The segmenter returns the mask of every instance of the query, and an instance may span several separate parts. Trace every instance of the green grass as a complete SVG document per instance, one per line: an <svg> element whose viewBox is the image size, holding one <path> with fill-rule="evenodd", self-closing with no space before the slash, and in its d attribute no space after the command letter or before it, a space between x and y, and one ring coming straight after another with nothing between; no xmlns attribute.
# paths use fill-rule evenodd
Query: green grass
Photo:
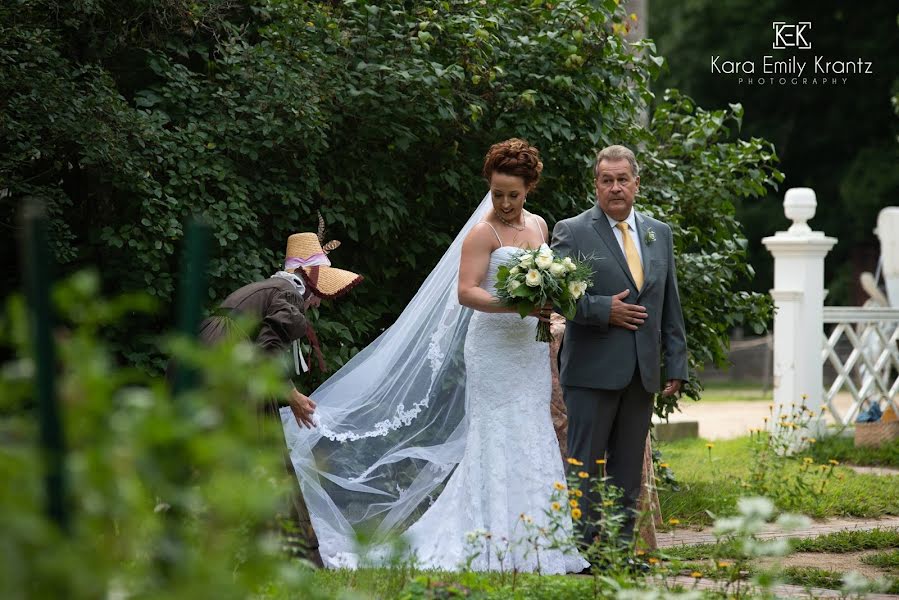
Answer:
<svg viewBox="0 0 899 600"><path fill-rule="evenodd" d="M420 571L412 574L408 569L363 569L358 571L342 570L318 570L313 575L314 587L322 598L341 598L358 597L354 593L363 597L386 598L402 598L408 592L412 598L448 598L464 596L486 600L502 599L571 600L608 597L612 590L612 582L596 581L591 577L553 576L539 576L532 574L519 574L514 578L508 573L504 576L498 573L462 573L438 571ZM429 595L420 592L421 588L436 585L459 589L460 585L469 592L453 596L445 587L441 595L436 590ZM412 591L417 588L419 592L413 595ZM627 586L627 582L622 580L620 584Z"/></svg>
<svg viewBox="0 0 899 600"><path fill-rule="evenodd" d="M818 462L825 461L830 458L855 465L899 467L899 440L895 440L876 448L856 448L852 437L831 436L820 439L806 451L804 455L812 457Z"/></svg>
<svg viewBox="0 0 899 600"><path fill-rule="evenodd" d="M740 485L740 479L748 476L751 458L749 436L741 438L715 442L710 456L704 439L683 440L659 445L663 461L669 463L680 486L680 491L660 489L659 494L662 513L664 520L674 517L680 520L682 526L707 526L714 520L709 513L717 515L729 515L734 513L737 498L748 493ZM849 516L873 518L899 514L899 478L857 474L848 468L837 467L823 494L812 493L796 499L797 507L793 512L800 512L814 518ZM799 460L788 468L799 469Z"/></svg>
<svg viewBox="0 0 899 600"><path fill-rule="evenodd" d="M793 550L797 552L842 553L855 552L865 550L899 548L899 529L877 529L866 531L841 531L810 538L797 539L793 544Z"/></svg>
<svg viewBox="0 0 899 600"><path fill-rule="evenodd" d="M882 529L842 531L809 538L791 539L792 552L845 553L867 550L899 549L899 529L888 528ZM693 561L714 558L736 558L739 554L736 543L725 543L723 544L704 544L688 545L665 548L662 552L665 558L687 561Z"/></svg>
<svg viewBox="0 0 899 600"><path fill-rule="evenodd" d="M812 567L787 567L781 573L781 579L786 583L808 587L812 587L830 589L839 589L843 586L842 581L843 573ZM886 577L890 587L883 591L888 594L899 594L899 580L891 577Z"/></svg>
<svg viewBox="0 0 899 600"><path fill-rule="evenodd" d="M893 575L899 575L899 548L887 551L878 553L862 557L861 561L866 564L887 570Z"/></svg>
<svg viewBox="0 0 899 600"><path fill-rule="evenodd" d="M771 402L773 397L771 389L765 390L759 385L746 382L711 382L705 384L705 388L702 393L702 402L711 402L748 401L764 401Z"/></svg>

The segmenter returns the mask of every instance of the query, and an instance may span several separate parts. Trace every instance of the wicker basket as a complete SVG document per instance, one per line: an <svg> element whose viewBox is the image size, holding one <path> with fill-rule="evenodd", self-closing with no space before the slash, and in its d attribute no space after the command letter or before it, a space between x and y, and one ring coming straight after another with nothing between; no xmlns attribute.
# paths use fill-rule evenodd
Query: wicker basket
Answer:
<svg viewBox="0 0 899 600"><path fill-rule="evenodd" d="M887 442L894 440L899 439L899 421L885 422L881 420L876 422L855 423L855 447L877 447Z"/></svg>

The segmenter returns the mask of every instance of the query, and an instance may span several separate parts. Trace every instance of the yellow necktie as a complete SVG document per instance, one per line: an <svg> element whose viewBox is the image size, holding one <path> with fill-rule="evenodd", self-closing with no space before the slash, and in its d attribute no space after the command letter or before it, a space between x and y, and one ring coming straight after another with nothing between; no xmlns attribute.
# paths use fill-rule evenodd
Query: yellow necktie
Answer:
<svg viewBox="0 0 899 600"><path fill-rule="evenodd" d="M638 251L632 238L629 233L629 228L627 222L620 222L616 225L621 232L626 260L631 273L638 290L641 290L644 280L644 274L642 265Z"/></svg>

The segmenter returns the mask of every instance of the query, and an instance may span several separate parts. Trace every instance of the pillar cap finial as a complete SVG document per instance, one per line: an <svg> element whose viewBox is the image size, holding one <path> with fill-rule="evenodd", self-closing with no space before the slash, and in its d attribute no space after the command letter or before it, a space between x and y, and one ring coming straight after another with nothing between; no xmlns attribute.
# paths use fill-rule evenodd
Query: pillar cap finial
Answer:
<svg viewBox="0 0 899 600"><path fill-rule="evenodd" d="M798 188L791 188L786 191L785 198L783 203L785 216L793 222L788 231L791 233L811 233L811 229L806 222L815 216L817 203L816 198L816 194L812 188L802 187Z"/></svg>

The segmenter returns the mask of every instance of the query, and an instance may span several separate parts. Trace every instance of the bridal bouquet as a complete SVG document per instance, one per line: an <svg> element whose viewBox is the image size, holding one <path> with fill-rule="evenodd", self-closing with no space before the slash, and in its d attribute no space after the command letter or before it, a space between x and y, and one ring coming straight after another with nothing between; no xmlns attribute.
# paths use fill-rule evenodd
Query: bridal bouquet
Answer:
<svg viewBox="0 0 899 600"><path fill-rule="evenodd" d="M593 275L592 270L586 263L575 261L568 257L558 258L547 245L543 244L539 249L525 250L515 254L511 260L498 268L496 286L497 296L505 306L514 307L523 319L537 308L549 303L560 308L563 315L568 319L572 319L576 311L577 300L584 294ZM551 338L549 323L540 320L538 325L536 341L549 342Z"/></svg>

